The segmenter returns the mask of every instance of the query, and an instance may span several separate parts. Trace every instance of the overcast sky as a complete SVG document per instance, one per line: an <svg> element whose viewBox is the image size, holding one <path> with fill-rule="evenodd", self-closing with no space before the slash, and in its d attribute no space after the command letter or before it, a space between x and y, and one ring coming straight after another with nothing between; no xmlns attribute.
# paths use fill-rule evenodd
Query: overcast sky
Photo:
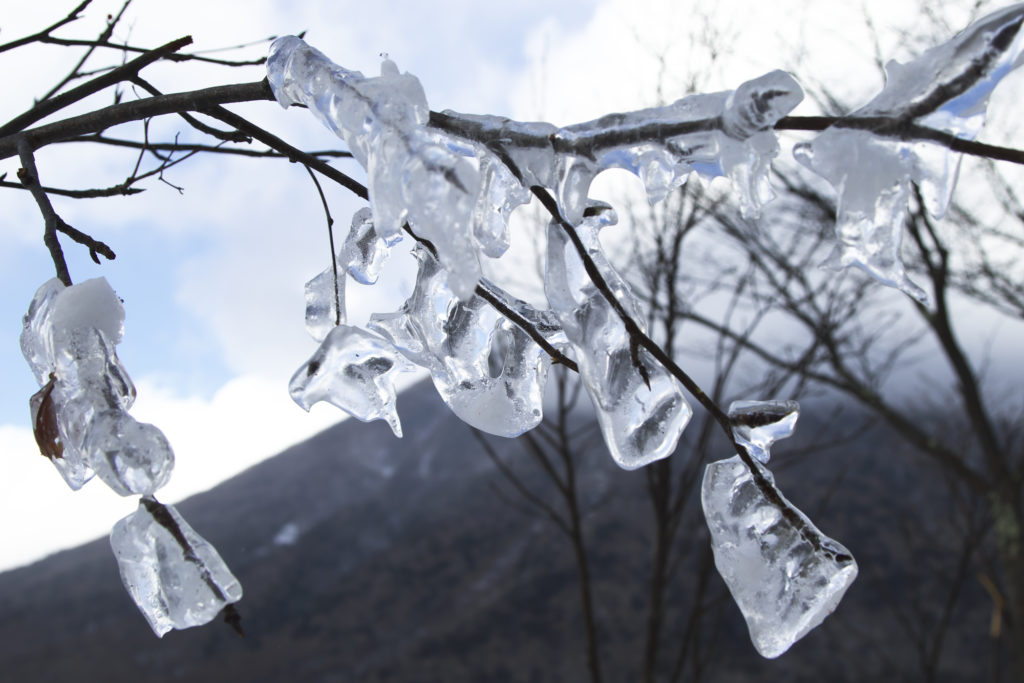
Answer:
<svg viewBox="0 0 1024 683"><path fill-rule="evenodd" d="M343 66L376 75L382 52L422 80L431 108L572 123L677 98L690 86L719 91L778 67L791 69L804 83L828 82L844 96L866 99L881 83L859 9L828 2L803 9L803 1L698 3L708 15L697 15L682 0L472 2L255 1L247 3L137 0L114 37L151 47L189 33L196 40L190 50L206 50L307 29L307 40ZM176 472L159 497L169 503L207 487L335 422L341 414L323 405L306 414L287 397L287 379L316 347L304 332L302 284L329 264L323 213L304 169L278 160L242 160L208 157L191 159L166 175L183 193L154 179L138 197L53 202L68 223L110 244L118 254L116 261L95 267L81 248L64 244L75 281L104 275L126 303L126 335L118 353L139 389L133 416L163 428L177 454ZM54 272L40 238L43 223L27 192L0 189L0 375L0 568L21 564L59 548L101 535L136 506L95 481L73 495L35 446L28 428L27 398L38 388L17 349L22 317L34 290ZM50 46L2 53L4 91L0 111L3 121L28 107L81 53ZM135 157L78 145L48 148L37 154L43 184L80 188L111 185L125 179ZM270 102L232 107L293 143L306 148L341 148L342 144L301 109L285 111ZM263 69L229 70L161 63L145 71L150 81L167 92L263 78ZM371 289L350 285L348 303L355 319L396 308L413 283L408 258L399 254L385 284ZM3 2L0 42L40 29L75 4ZM96 1L83 18L59 35L92 38L121 3ZM914 18L916 2L867 2L882 28ZM342 229L360 204L341 190L329 188L330 206ZM192 135L179 119L153 121L151 133ZM897 34L883 30L879 44L884 55L899 56ZM19 163L13 158L0 163L0 172L13 179ZM141 123L110 132L138 138ZM111 103L106 92L85 104L94 107ZM353 163L339 161L342 170L361 176ZM798 113L817 113L806 103ZM90 65L110 63L100 55Z"/></svg>

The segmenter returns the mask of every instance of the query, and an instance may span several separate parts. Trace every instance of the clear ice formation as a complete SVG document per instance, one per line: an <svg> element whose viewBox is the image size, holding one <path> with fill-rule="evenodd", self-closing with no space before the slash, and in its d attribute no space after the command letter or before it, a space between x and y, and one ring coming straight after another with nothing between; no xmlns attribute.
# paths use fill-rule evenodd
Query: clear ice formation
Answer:
<svg viewBox="0 0 1024 683"><path fill-rule="evenodd" d="M629 335L622 321L590 279L568 235L558 223L552 222L548 229L548 249L545 279L545 294L574 351L584 385L593 403L605 441L616 463L624 469L635 469L672 454L692 412L679 382L643 348L631 348ZM635 321L643 321L639 306L626 283L614 272L603 253L598 238L599 228L616 223L615 213L606 205L596 205L576 229L589 254L615 296Z"/></svg>
<svg viewBox="0 0 1024 683"><path fill-rule="evenodd" d="M386 240L377 234L372 221L372 211L368 208L362 208L353 215L351 227L345 242L336 257L337 273L333 264L305 284L306 318L306 330L317 342L322 342L333 327L346 322L345 292L345 273L349 274L362 284L373 284L377 281L391 248L401 237L396 235Z"/></svg>
<svg viewBox="0 0 1024 683"><path fill-rule="evenodd" d="M432 256L421 247L413 252L420 262L416 285L413 293L400 310L391 314L373 314L369 327L387 338L414 363L429 370L436 388L444 401L459 418L476 428L494 435L513 437L535 427L542 420L542 400L550 362L542 348L479 295L461 301L448 284L448 274ZM551 318L510 297L503 300L507 306L529 321L555 344L564 342Z"/></svg>
<svg viewBox="0 0 1024 683"><path fill-rule="evenodd" d="M135 398L135 388L116 354L115 346L123 336L124 309L121 302L104 278L97 278L67 288L54 278L39 288L24 319L21 340L22 351L43 389L31 402L34 428L40 429L40 411L47 411L47 420L52 419L57 433L48 436L52 446L51 460L71 488L77 490L95 474L120 495L149 495L167 483L173 468L173 453L163 434L154 426L137 422L127 412Z"/></svg>
<svg viewBox="0 0 1024 683"><path fill-rule="evenodd" d="M290 395L297 404L307 411L317 402L326 401L362 421L381 419L386 421L398 438L402 436L401 424L396 409L395 373L412 371L412 366L389 342L369 332L353 326L341 325L331 329L316 352L293 376L289 384Z"/></svg>
<svg viewBox="0 0 1024 683"><path fill-rule="evenodd" d="M767 464L770 458L770 448L775 441L792 436L799 414L799 406L796 401L735 401L729 406L728 415L731 421L733 437L741 445L746 446L751 455L762 464Z"/></svg>
<svg viewBox="0 0 1024 683"><path fill-rule="evenodd" d="M357 161L366 168L374 225L384 240L397 236L408 221L419 236L433 242L442 262L453 274L451 286L462 299L471 296L481 273L477 246L474 237L473 216L481 188L480 170L462 154L451 151L445 139L425 127L430 115L421 84L412 74L400 74L393 61L384 60L379 77L369 78L336 65L295 36L285 36L273 42L267 66L269 83L278 102L285 107L295 104L305 105L347 143Z"/></svg>
<svg viewBox="0 0 1024 683"><path fill-rule="evenodd" d="M1001 79L1022 62L1024 4L1017 4L982 18L944 44L931 49L906 65L891 60L886 66L886 86L870 103L850 114L849 119L880 117L889 118L892 138L851 122L835 124L810 142L795 146L794 154L800 162L828 180L839 193L836 228L839 244L824 265L835 268L858 266L881 283L895 287L928 306L928 295L907 276L899 254L911 183L919 185L926 209L934 218L941 218L947 209L956 183L961 155L934 141L898 139L898 124L910 123L936 129L966 140L974 140L984 124L988 98Z"/></svg>
<svg viewBox="0 0 1024 683"><path fill-rule="evenodd" d="M851 553L839 543L825 536L777 490L771 473L760 464L756 464L759 474L775 501L770 500L755 482L753 473L738 456L708 464L705 471L701 495L702 506L710 532L715 564L745 618L753 644L760 654L767 658L776 658L824 620L834 610L857 575L857 565Z"/></svg>
<svg viewBox="0 0 1024 683"><path fill-rule="evenodd" d="M743 214L754 215L773 195L768 180L769 167L779 148L772 126L802 100L803 92L791 75L777 70L741 85L737 90L683 98L668 106L610 115L592 122L561 128L544 123L521 123L493 116L472 116L446 112L456 131L470 129L494 140L505 154L471 140L474 136L451 135L428 125L430 113L420 82L385 59L380 77L370 78L338 66L294 35L274 41L267 64L269 83L280 105L304 104L348 144L355 158L366 168L375 226L384 239L398 234L407 221L418 236L431 242L443 267L450 272L448 285L463 302L470 298L481 275L480 254L497 259L509 247L508 218L513 209L530 201L529 186L540 185L554 189L566 218L575 225L581 220L592 179L605 168L625 168L642 178L652 203L661 200L693 170L707 177L728 176L739 191Z"/></svg>
<svg viewBox="0 0 1024 683"><path fill-rule="evenodd" d="M205 624L213 619L229 604L237 602L242 596L242 588L215 549L188 525L173 506L162 504L151 498L143 498L137 510L117 523L111 532L110 539L112 549L117 560L123 584L157 636L161 637L171 629L182 629Z"/></svg>
<svg viewBox="0 0 1024 683"><path fill-rule="evenodd" d="M741 85L737 90L688 96L668 105L626 113L612 114L593 121L559 128L547 123L522 123L495 116L477 116L446 112L459 125L472 130L473 136L511 142L506 151L524 179L525 186L540 185L554 189L565 219L577 225L587 205L589 187L597 173L610 168L626 169L642 179L651 204L661 201L693 171L706 178L726 176L735 184L745 216L757 215L762 205L774 196L768 180L769 165L780 149L772 127L802 100L803 91L790 74L777 70Z"/></svg>
<svg viewBox="0 0 1024 683"><path fill-rule="evenodd" d="M350 231L343 247L339 262L353 278L362 284L369 285L375 284L390 253L390 248L402 238L396 235L386 238L379 235L373 223L371 209L363 207L353 215Z"/></svg>
<svg viewBox="0 0 1024 683"><path fill-rule="evenodd" d="M344 271L340 268L336 274L333 267L329 267L306 283L304 288L305 300L305 319L307 332L315 341L322 342L335 326L345 323L347 318L345 306L345 282Z"/></svg>

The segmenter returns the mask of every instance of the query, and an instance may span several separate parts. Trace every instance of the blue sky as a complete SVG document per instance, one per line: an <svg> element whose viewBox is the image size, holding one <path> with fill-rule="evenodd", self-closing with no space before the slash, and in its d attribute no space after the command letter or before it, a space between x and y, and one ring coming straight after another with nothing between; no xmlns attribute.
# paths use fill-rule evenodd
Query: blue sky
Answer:
<svg viewBox="0 0 1024 683"><path fill-rule="evenodd" d="M781 66L810 82L832 82L841 94L868 93L881 83L856 9L823 2L808 8L793 0L771 5L740 0L702 5L708 21L694 15L691 3L665 0L603 2L532 0L498 5L460 0L432 2L250 2L241 13L233 2L136 0L117 36L137 44L158 45L189 32L200 51L272 35L308 30L307 40L345 67L376 74L382 51L421 80L432 108L570 123L673 99L691 85L717 91ZM153 180L142 195L121 199L54 202L67 222L112 244L119 258L97 267L73 244L64 245L75 281L105 275L126 303L126 335L118 353L140 390L133 416L162 427L176 450L177 471L160 498L170 502L207 487L340 419L338 411L318 405L308 416L287 398L287 380L316 347L303 330L302 284L325 267L329 258L321 208L305 171L284 161L193 158L168 175L184 194ZM37 387L17 348L21 318L35 289L53 273L41 240L41 217L26 192L0 189L0 349L0 464L0 570L104 533L135 505L93 482L73 496L47 462L37 454L29 432L27 400ZM77 188L121 182L135 158L94 148L55 147L38 153L39 172L45 183ZM64 48L50 47L5 54L3 120L28 107L65 63L78 55ZM291 142L308 149L343 146L302 110L285 111L270 102L233 107ZM231 71L162 63L146 72L165 92L260 79L263 70ZM374 310L394 310L412 283L408 259L399 253L384 284L370 290L350 283L349 306L356 320ZM20 4L5 10L0 21L0 42L38 29L75 4L71 0L54 13ZM119 4L97 0L81 22L65 29L63 35L92 36ZM360 204L341 189L328 188L332 211L342 229ZM868 2L878 16L899 23L914 15L916 2ZM151 124L154 132L192 134L178 119L167 117ZM881 49L898 56L897 34L882 32ZM0 169L13 177L19 163L6 159ZM108 93L84 103L94 107L110 103ZM360 176L353 163L340 161L339 168ZM138 124L117 132L138 136ZM711 64L712 47L721 55Z"/></svg>

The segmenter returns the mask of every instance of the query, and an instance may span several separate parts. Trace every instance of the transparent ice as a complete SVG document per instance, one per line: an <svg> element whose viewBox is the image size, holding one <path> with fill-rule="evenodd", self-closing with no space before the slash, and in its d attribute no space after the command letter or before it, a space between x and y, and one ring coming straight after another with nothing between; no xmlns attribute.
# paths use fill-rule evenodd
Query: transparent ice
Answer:
<svg viewBox="0 0 1024 683"><path fill-rule="evenodd" d="M373 314L370 326L395 344L411 361L428 370L441 397L459 418L484 432L507 437L516 436L536 426L542 418L542 401L550 360L538 344L477 294L462 302L448 285L448 274L425 249L418 248L413 252L420 262L415 290L399 311L391 314ZM514 302L511 307L529 320L542 317L531 312L524 302ZM552 321L545 319L549 329Z"/></svg>
<svg viewBox="0 0 1024 683"><path fill-rule="evenodd" d="M137 510L117 523L111 532L110 540L124 586L157 635L161 637L168 631L206 624L217 616L228 604L236 602L242 597L242 587L214 548L188 525L173 506L162 504L150 498L143 498Z"/></svg>
<svg viewBox="0 0 1024 683"><path fill-rule="evenodd" d="M307 411L317 402L325 401L364 421L384 419L398 438L402 436L401 424L396 409L395 373L412 371L412 365L386 340L357 327L342 325L332 328L316 352L293 376L289 384L290 395L297 404Z"/></svg>
<svg viewBox="0 0 1024 683"><path fill-rule="evenodd" d="M770 458L770 447L775 441L789 437L793 433L799 414L799 407L796 401L735 401L729 406L728 415L731 421L733 437L739 444L747 447L750 454L762 464L767 464Z"/></svg>
<svg viewBox="0 0 1024 683"><path fill-rule="evenodd" d="M555 221L548 228L548 248L545 278L545 294L575 352L582 380L595 408L605 441L616 463L625 469L635 469L671 455L692 413L679 382L643 349L631 347L629 335L621 319L591 281L565 230ZM576 231L615 296L636 322L643 319L627 284L614 272L604 255L598 237L599 228L616 223L615 213L606 205L596 205Z"/></svg>
<svg viewBox="0 0 1024 683"><path fill-rule="evenodd" d="M368 78L338 66L295 36L284 36L273 43L268 61L268 78L277 101L284 107L302 103L345 140L356 159L366 168L374 227L385 240L398 235L408 221L420 236L432 242L446 268L453 272L451 286L462 299L470 297L481 273L477 246L474 241L472 220L481 185L479 170L464 156L450 150L444 139L424 127L429 118L429 109L419 81L412 75L399 73L395 63L384 60L379 78Z"/></svg>
<svg viewBox="0 0 1024 683"><path fill-rule="evenodd" d="M709 529L716 567L745 618L753 644L762 656L772 658L780 655L825 619L834 610L857 575L857 564L848 550L822 533L777 490L771 472L755 462L758 474L774 500L770 500L756 483L753 473L738 456L708 464L703 480L701 502Z"/></svg>
<svg viewBox="0 0 1024 683"><path fill-rule="evenodd" d="M332 266L323 271L305 284L304 290L306 307L305 312L306 329L308 334L318 342L322 342L336 325L346 323L345 294L345 282L344 271L340 270L337 274Z"/></svg>
<svg viewBox="0 0 1024 683"><path fill-rule="evenodd" d="M168 482L174 465L174 453L162 431L153 425L139 422L123 410L109 409L92 415L82 448L89 463L99 478L120 495L151 495Z"/></svg>
<svg viewBox="0 0 1024 683"><path fill-rule="evenodd" d="M58 295L66 288L58 278L52 278L43 284L36 292L23 319L23 328L20 338L20 346L24 356L40 386L45 385L54 369L54 361L52 325L50 313Z"/></svg>
<svg viewBox="0 0 1024 683"><path fill-rule="evenodd" d="M906 65L891 60L886 66L886 86L873 100L850 115L851 122L835 124L812 141L795 146L794 155L802 163L827 179L839 193L836 228L839 244L824 265L839 268L855 265L886 285L896 287L926 305L928 295L907 276L900 257L900 246L912 182L919 186L926 210L935 218L941 218L947 210L957 178L961 155L939 144L922 140L901 140L897 129L876 133L871 126L857 127L856 118L882 117L935 129L972 141L983 127L989 95L1002 78L1022 62L1024 5L1018 4L986 16L946 43L929 50Z"/></svg>
<svg viewBox="0 0 1024 683"><path fill-rule="evenodd" d="M373 223L371 210L364 207L356 212L353 216L350 230L339 258L339 265L348 271L350 275L362 284L370 285L376 283L384 264L390 253L390 248L399 240L400 236L385 238L379 235Z"/></svg>
<svg viewBox="0 0 1024 683"><path fill-rule="evenodd" d="M756 474L738 455L706 466L702 489L702 504L710 533L715 563L745 619L754 645L764 657L777 657L821 622L833 611L857 574L857 565L848 549L824 535L777 490L771 472L765 468L774 442L792 435L800 410L796 401L736 401L728 409L734 437L755 459Z"/></svg>
<svg viewBox="0 0 1024 683"><path fill-rule="evenodd" d="M167 482L174 464L173 454L163 434L155 426L137 423L127 412L135 400L135 388L114 348L123 336L124 309L121 301L105 279L97 278L66 288L54 279L46 283L37 291L25 317L21 342L23 353L43 386L48 386L44 397L38 393L31 402L34 426L38 429L40 411L51 411L60 453L50 459L71 488L77 490L95 474L120 495L151 494Z"/></svg>

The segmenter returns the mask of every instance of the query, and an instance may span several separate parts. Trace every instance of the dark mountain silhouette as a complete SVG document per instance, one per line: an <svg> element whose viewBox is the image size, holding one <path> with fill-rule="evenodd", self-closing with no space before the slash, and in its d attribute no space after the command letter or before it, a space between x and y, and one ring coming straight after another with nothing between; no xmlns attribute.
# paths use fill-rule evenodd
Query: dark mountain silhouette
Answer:
<svg viewBox="0 0 1024 683"><path fill-rule="evenodd" d="M0 575L0 679L7 681L475 681L587 681L576 570L569 545L553 523L510 506L508 484L464 426L445 408L428 383L405 391L399 402L406 438L397 441L382 423L343 422L177 507L187 520L215 545L244 586L242 639L221 622L156 638L123 590L108 542L100 540ZM948 595L925 592L950 565L931 536L913 536L920 527L942 539L944 495L936 477L926 478L883 432L869 440L777 467L777 478L786 495L857 555L862 573L836 615L777 661L763 661L752 650L736 607L723 598L702 624L704 642L716 645L704 671L706 680L916 680L921 654L912 632L914 623L931 624ZM581 479L606 681L637 681L643 650L650 511L643 473L619 471L600 446L584 456ZM989 605L978 583L961 576L961 591L944 644L943 671L949 680L973 680L986 651ZM671 638L683 628L687 610L673 608L693 601L695 564L684 556L668 597L666 659L676 657ZM516 440L490 440L510 464L526 458ZM537 469L524 468L522 477L537 491L550 489ZM705 529L695 524L690 545L706 544ZM714 575L707 590L723 593L721 581ZM685 443L675 457L687 457Z"/></svg>

